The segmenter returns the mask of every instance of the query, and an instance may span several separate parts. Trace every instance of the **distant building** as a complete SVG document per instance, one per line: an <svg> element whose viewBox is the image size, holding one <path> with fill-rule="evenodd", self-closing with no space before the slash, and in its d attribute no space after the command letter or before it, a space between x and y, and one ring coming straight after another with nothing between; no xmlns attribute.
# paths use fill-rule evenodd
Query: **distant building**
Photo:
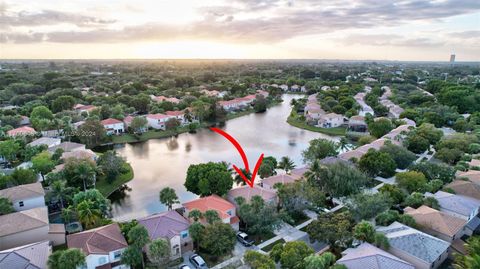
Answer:
<svg viewBox="0 0 480 269"><path fill-rule="evenodd" d="M455 54L451 54L450 57L450 63L452 63L452 65L455 61L456 55Z"/></svg>

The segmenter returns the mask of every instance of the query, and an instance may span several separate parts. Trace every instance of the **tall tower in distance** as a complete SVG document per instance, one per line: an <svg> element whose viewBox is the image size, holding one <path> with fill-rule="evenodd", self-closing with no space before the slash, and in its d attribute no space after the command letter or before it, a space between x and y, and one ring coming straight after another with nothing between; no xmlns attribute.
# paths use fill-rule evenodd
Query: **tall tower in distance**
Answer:
<svg viewBox="0 0 480 269"><path fill-rule="evenodd" d="M451 54L450 59L450 63L453 64L455 63L455 56L456 58L455 54Z"/></svg>

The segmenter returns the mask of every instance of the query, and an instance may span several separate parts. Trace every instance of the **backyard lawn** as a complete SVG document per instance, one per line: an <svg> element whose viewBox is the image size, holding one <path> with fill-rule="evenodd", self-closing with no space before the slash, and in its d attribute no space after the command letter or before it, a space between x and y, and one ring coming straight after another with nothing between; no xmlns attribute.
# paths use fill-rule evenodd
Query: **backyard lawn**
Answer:
<svg viewBox="0 0 480 269"><path fill-rule="evenodd" d="M104 178L99 178L97 182L96 183L96 189L97 189L106 197L107 197L116 190L126 183L133 179L134 174L133 169L130 164L126 163L124 168L127 172L124 173L119 176L116 180L111 183L107 182L108 181Z"/></svg>

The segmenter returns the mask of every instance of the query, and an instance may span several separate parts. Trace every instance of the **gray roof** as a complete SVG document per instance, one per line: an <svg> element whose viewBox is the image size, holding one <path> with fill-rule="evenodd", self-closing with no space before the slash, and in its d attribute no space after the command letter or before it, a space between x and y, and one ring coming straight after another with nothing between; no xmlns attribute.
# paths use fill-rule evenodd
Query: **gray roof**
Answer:
<svg viewBox="0 0 480 269"><path fill-rule="evenodd" d="M368 243L362 243L361 245L355 248L349 248L343 252L344 256L336 262L339 264L342 264L346 266L350 269L393 269L391 268L400 269L414 269L413 265L404 261L397 257Z"/></svg>
<svg viewBox="0 0 480 269"><path fill-rule="evenodd" d="M49 225L48 214L48 210L46 206L8 214L0 216L0 237L30 230Z"/></svg>
<svg viewBox="0 0 480 269"><path fill-rule="evenodd" d="M28 199L37 197L41 197L45 196L45 193L41 183L37 182L38 183L34 183L16 186L9 188L1 190L0 191L0 197L4 197L9 199L12 202L16 202L16 201Z"/></svg>
<svg viewBox="0 0 480 269"><path fill-rule="evenodd" d="M385 234L389 241L391 248L395 248L399 250L424 261L431 264L441 255L448 250L450 243L447 242L424 233L410 227L394 221L390 226L378 228L377 231Z"/></svg>
<svg viewBox="0 0 480 269"><path fill-rule="evenodd" d="M441 209L443 209L451 211L464 216L469 217L472 212L476 210L480 207L480 200L475 199L467 196L453 194L441 191L439 191L434 194L434 196L439 203Z"/></svg>
<svg viewBox="0 0 480 269"><path fill-rule="evenodd" d="M47 269L47 261L49 256L51 252L51 248L48 241L44 241L5 250L0 251L0 268L17 269Z"/></svg>
<svg viewBox="0 0 480 269"><path fill-rule="evenodd" d="M34 147L32 146L46 145L47 147L51 147L55 145L55 144L59 144L61 141L62 140L58 138L42 137L35 140L28 144L28 145Z"/></svg>
<svg viewBox="0 0 480 269"><path fill-rule="evenodd" d="M160 238L166 238L170 239L184 231L188 230L190 223L187 219L182 216L176 211L172 210L173 211L169 211L151 215L144 218L138 219L138 223L146 228L151 239L154 240Z"/></svg>
<svg viewBox="0 0 480 269"><path fill-rule="evenodd" d="M57 149L61 148L64 152L68 152L81 149L85 149L85 145L83 144L71 142L62 142L61 144L54 146L48 149L48 151L52 153L56 151Z"/></svg>

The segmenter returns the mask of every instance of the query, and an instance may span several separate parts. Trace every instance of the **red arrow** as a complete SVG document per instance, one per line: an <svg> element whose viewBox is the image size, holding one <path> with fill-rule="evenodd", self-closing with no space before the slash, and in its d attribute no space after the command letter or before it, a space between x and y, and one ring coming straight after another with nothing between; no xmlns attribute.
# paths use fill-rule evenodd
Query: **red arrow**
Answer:
<svg viewBox="0 0 480 269"><path fill-rule="evenodd" d="M233 144L236 148L240 154L244 164L246 172L249 173L250 171L248 161L246 155L241 146L233 137L224 131L220 129L213 127L209 129L223 136ZM263 160L264 154L262 153L257 161L257 162L254 168L251 179L248 179L239 168L235 165L232 166L241 177L249 186L253 188L254 182L256 176L260 166Z"/></svg>

